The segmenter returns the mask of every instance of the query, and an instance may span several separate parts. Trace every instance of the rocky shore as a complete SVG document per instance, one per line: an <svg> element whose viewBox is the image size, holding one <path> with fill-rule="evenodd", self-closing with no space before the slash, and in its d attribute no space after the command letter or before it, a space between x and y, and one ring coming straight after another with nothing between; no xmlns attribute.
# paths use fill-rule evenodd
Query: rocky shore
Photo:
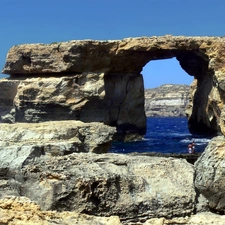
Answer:
<svg viewBox="0 0 225 225"><path fill-rule="evenodd" d="M104 224L149 225L184 224L193 225L224 224L225 216L224 184L225 144L224 76L225 70L225 38L213 37L179 37L165 36L159 37L130 38L119 41L98 41L88 40L48 44L26 44L12 47L8 53L3 73L10 74L9 78L0 80L0 202L0 224L8 225L31 224L39 225L65 224L100 225ZM221 134L211 140L203 153L199 155L156 155L131 153L127 155L107 153L112 141L118 138L122 140L142 138L146 131L146 120L144 104L144 87L141 72L144 65L152 60L176 57L185 71L194 78L190 91L186 113L188 117L190 132L197 134Z"/></svg>

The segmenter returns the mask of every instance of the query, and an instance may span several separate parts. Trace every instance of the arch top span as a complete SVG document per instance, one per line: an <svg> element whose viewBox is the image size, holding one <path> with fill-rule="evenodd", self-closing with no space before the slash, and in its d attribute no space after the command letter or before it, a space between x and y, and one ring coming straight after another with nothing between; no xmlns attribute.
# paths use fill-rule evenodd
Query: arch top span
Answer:
<svg viewBox="0 0 225 225"><path fill-rule="evenodd" d="M2 73L13 75L31 74L62 73L79 73L91 71L93 72L102 71L116 73L124 72L129 73L140 72L145 64L151 60L166 59L185 54L194 54L206 60L210 58L216 58L216 50L220 50L221 46L225 46L225 38L211 37L196 37L168 36L156 37L126 38L122 40L108 41L84 40L78 40L66 42L61 42L49 44L25 44L12 47L8 52L5 66L2 71Z"/></svg>
<svg viewBox="0 0 225 225"><path fill-rule="evenodd" d="M32 122L32 118L42 121L51 118L57 118L57 115L48 115L48 103L45 98L39 96L45 96L40 90L35 90L35 96L31 90L22 91L24 87L20 87L21 82L29 83L25 89L34 88L30 84L36 79L43 79L38 88L45 87L46 77L63 78L70 90L70 95L63 85L65 96L58 103L49 99L49 107L56 107L57 110L51 109L51 113L56 113L58 109L66 111L60 114L63 120L68 115L72 118L87 121L99 121L112 126L116 126L121 134L131 134L136 133L143 135L146 129L144 107L144 87L141 72L144 66L151 60L166 59L176 57L183 69L195 79L191 87L189 104L186 112L189 119L189 128L191 133L204 134L215 134L219 132L225 133L223 106L225 101L225 37L190 37L165 35L160 37L150 37L128 38L121 40L98 41L94 40L78 40L48 44L25 44L12 47L8 52L5 65L2 72L10 75L9 80L17 80L18 91L14 90L16 100L10 99L15 105L7 108L7 112L14 107L14 120L20 120ZM26 93L26 98L19 97ZM44 109L45 113L38 113ZM29 118L24 117L30 113ZM95 110L96 114L90 115ZM76 97L72 98L73 93ZM29 81L26 79L34 79Z"/></svg>

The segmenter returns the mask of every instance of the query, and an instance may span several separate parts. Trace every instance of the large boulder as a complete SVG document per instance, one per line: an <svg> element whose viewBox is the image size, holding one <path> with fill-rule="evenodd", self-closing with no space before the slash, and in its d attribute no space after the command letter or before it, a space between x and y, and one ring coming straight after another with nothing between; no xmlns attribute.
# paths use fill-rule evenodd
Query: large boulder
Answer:
<svg viewBox="0 0 225 225"><path fill-rule="evenodd" d="M0 168L17 169L21 168L27 161L43 155L49 155L54 156L70 154L76 152L88 152L103 153L107 152L110 147L113 136L116 131L115 128L99 123L84 123L80 121L61 121L53 122L36 123L31 123L1 124L0 129Z"/></svg>
<svg viewBox="0 0 225 225"><path fill-rule="evenodd" d="M67 156L49 157L44 157L38 158L31 163L23 166L22 170L18 171L14 171L14 175L11 178L17 179L19 176L22 188L20 188L20 195L25 196L39 204L43 210L72 211L91 215L106 216L118 215L122 220L129 221L143 221L150 218L161 217L171 218L175 216L180 217L190 215L194 212L196 206L195 201L196 195L193 182L194 176L193 166L184 160L179 159L141 156L133 156L114 154L95 154L75 153Z"/></svg>
<svg viewBox="0 0 225 225"><path fill-rule="evenodd" d="M0 194L1 198L8 195L20 196L20 190L21 182L24 178L21 174L21 169L26 165L32 163L38 158L46 156L53 157L71 154L75 152L86 152L103 153L107 152L111 145L112 138L116 131L116 129L103 124L94 122L92 123L84 123L80 121L48 121L50 122L36 123L31 123L1 124L0 129L0 134L1 138L0 143Z"/></svg>
<svg viewBox="0 0 225 225"><path fill-rule="evenodd" d="M219 136L212 139L205 150L195 164L195 185L198 191L205 196L209 203L209 207L214 211L220 212L224 214L225 212L225 188L224 190L225 182L224 170L225 166L225 136Z"/></svg>

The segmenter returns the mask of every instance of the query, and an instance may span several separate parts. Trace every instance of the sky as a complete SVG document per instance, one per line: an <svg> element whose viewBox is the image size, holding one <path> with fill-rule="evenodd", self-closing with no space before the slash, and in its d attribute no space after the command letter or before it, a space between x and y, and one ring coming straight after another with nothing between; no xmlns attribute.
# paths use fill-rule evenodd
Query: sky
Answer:
<svg viewBox="0 0 225 225"><path fill-rule="evenodd" d="M225 36L225 0L190 0L186 1L182 0L37 0L0 0L0 69L3 69L8 50L14 45L29 43L48 43L75 40L91 39L96 40L118 40L130 37L153 36L161 36L169 34L176 36L182 35L187 36ZM168 83L175 84L190 84L194 78L181 69L176 59L158 60L149 62L143 69L142 73L144 77L145 88L152 88Z"/></svg>

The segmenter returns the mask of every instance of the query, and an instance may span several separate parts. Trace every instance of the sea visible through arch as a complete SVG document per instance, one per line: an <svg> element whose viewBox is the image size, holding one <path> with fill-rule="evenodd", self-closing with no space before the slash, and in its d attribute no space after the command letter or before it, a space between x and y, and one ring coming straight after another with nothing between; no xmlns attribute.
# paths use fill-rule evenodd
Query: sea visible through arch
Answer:
<svg viewBox="0 0 225 225"><path fill-rule="evenodd" d="M187 118L177 117L160 118L158 117L147 117L147 130L146 134L143 139L139 141L129 142L113 142L110 152L119 153L125 153L137 152L142 153L149 152L164 153L183 154L188 153L187 148L188 144L194 141L196 145L196 152L199 153L203 152L209 141L210 141L211 137L206 137L199 135L194 135L190 134L188 128L188 123Z"/></svg>

